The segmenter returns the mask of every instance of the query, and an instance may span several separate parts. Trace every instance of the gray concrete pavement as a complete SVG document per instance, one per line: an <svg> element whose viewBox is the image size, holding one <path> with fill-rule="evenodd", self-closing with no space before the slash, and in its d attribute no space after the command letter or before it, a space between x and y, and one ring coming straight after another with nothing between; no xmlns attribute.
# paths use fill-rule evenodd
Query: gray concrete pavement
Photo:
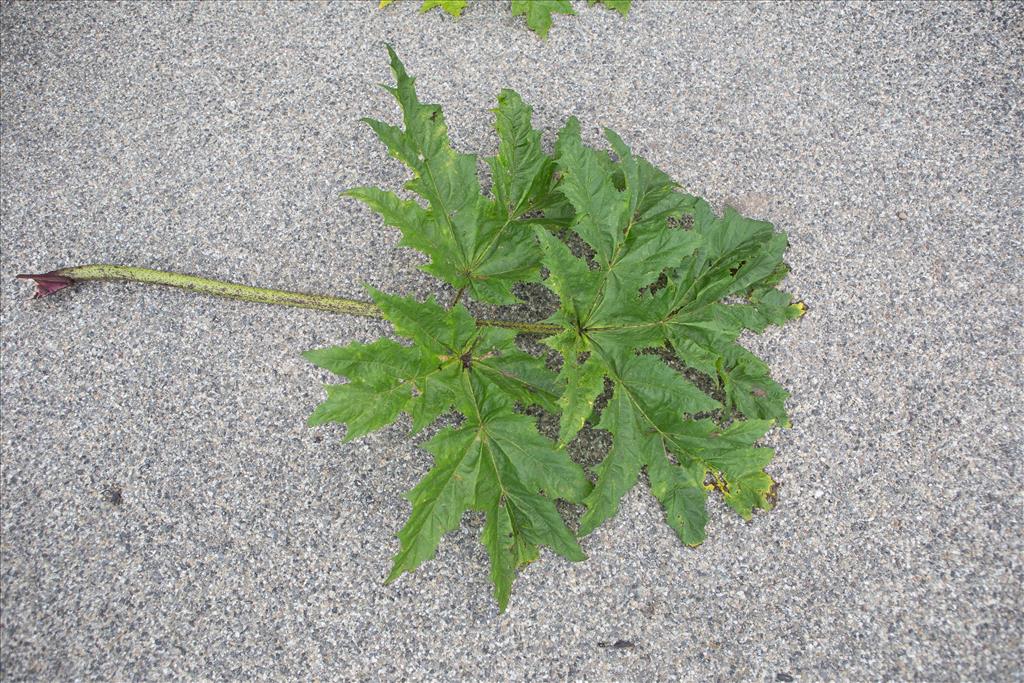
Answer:
<svg viewBox="0 0 1024 683"><path fill-rule="evenodd" d="M0 666L4 680L132 679L803 680L1020 680L1022 621L1022 302L1024 11L1020 4L717 4L638 2L628 19L578 2L579 17L558 17L547 42L538 41L502 3L472 3L459 22L399 4L379 13L373 3L3 4L0 82L2 365L2 540ZM381 323L211 299L143 286L99 285L37 302L14 274L98 261L174 269L272 286L359 296L362 282L402 294L437 289L389 229L339 190L371 182L396 189L405 177L358 117L397 119L393 101L374 85L389 79L383 41L393 42L428 100L443 104L459 149L489 153L497 147L489 110L500 87L515 87L536 109L535 121L551 135L569 115L579 116L592 142L606 125L693 192L779 225L791 235L789 287L811 307L804 320L749 340L790 392L794 428L769 437L779 452L769 471L783 483L778 509L747 524L715 503L705 546L683 548L643 486L630 493L617 517L583 541L589 561L573 565L549 554L522 573L506 615L496 614L474 517L442 543L437 560L391 586L382 585L408 505L400 496L426 471L429 458L398 426L342 446L338 429L307 430L304 419L321 397L320 374L298 356L303 349L386 334Z"/></svg>

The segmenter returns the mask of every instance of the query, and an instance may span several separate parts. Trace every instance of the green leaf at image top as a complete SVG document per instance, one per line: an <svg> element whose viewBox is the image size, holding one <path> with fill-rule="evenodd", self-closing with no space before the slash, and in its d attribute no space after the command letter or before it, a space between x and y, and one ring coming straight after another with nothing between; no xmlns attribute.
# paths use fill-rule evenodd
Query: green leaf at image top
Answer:
<svg viewBox="0 0 1024 683"><path fill-rule="evenodd" d="M494 111L498 153L485 159L492 180L486 193L477 178L477 157L453 150L441 108L418 100L414 80L391 49L395 86L386 86L402 109L402 126L366 120L391 153L411 170L407 200L384 188L364 187L348 191L403 233L400 244L420 250L429 261L423 268L452 287L449 306L370 291L377 308L405 343L388 340L310 351L305 357L348 381L326 386L327 398L310 416L310 424L343 423L351 440L407 416L415 433L447 414L457 419L426 443L434 465L408 495L413 512L402 530L390 580L432 558L443 534L456 528L466 510L485 515L481 540L490 557L490 574L499 607L506 607L514 575L545 547L570 560L584 559L576 537L588 534L617 512L622 496L643 480L664 510L665 519L685 545L698 545L706 538L708 495L717 493L743 519L774 506L776 483L765 471L774 451L757 443L773 426L788 426L785 389L772 378L767 364L741 345L741 335L801 317L805 308L777 287L789 270L782 260L788 240L769 223L746 218L728 207L719 217L705 200L683 192L668 175L634 153L614 131L604 130L607 149L585 144L576 118L567 120L550 152L532 123L532 110L513 90L502 90ZM513 287L540 282L557 297L558 308L540 323L491 322L475 318L462 302L514 303ZM569 455L576 440L594 430L608 432L611 445L588 478ZM516 333L543 333L548 352L527 353L516 345ZM584 506L575 536L564 522L554 502ZM549 433L541 434L536 415L551 414Z"/></svg>
<svg viewBox="0 0 1024 683"><path fill-rule="evenodd" d="M449 14L457 18L459 17L467 4L468 0L423 0L419 10L421 12L426 12L436 7L440 8ZM379 9L382 9L393 3L396 0L380 0Z"/></svg>
<svg viewBox="0 0 1024 683"><path fill-rule="evenodd" d="M435 7L439 7L456 18L460 16L467 3L467 0L424 0L420 8L420 12L426 12Z"/></svg>
<svg viewBox="0 0 1024 683"><path fill-rule="evenodd" d="M575 13L568 0L512 0L511 7L513 16L524 16L529 28L537 33L545 39L552 24L552 14L574 15Z"/></svg>
<svg viewBox="0 0 1024 683"><path fill-rule="evenodd" d="M569 0L511 0L511 8L513 16L523 16L529 28L545 39L552 25L552 14L575 15L574 11ZM424 12L437 7L458 19L467 4L467 0L423 0L419 11ZM599 5L618 12L624 17L628 14L632 0L587 0L590 6ZM380 0L379 8L383 8L391 4L395 0Z"/></svg>

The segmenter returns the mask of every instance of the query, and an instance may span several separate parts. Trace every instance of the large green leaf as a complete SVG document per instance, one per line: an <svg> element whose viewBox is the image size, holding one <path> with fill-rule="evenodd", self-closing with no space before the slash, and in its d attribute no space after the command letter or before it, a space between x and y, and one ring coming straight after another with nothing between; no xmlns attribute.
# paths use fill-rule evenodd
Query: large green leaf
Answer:
<svg viewBox="0 0 1024 683"><path fill-rule="evenodd" d="M442 535L457 527L467 509L485 515L481 541L488 552L495 599L504 610L517 570L538 557L542 545L574 561L583 553L555 507L557 499L585 506L578 533L586 535L615 513L623 496L644 477L681 541L695 546L705 539L707 495L717 493L743 519L775 504L775 484L765 470L774 452L757 443L775 424L788 425L785 389L773 380L766 364L742 345L744 335L800 317L805 307L777 287L789 271L782 259L787 237L768 223L744 217L729 207L719 217L707 202L682 192L669 176L635 154L617 134L606 129L607 151L583 143L578 122L571 118L558 135L554 156L545 152L529 106L513 91L502 91L495 110L498 151L489 159L492 197L484 194L476 177L476 158L453 151L440 108L419 102L412 81L392 51L396 86L388 88L402 106L403 127L369 122L391 152L411 169L413 201L374 187L350 191L403 233L402 244L421 250L431 261L425 268L458 290L450 306L369 291L380 311L409 345L388 339L308 352L309 360L347 380L327 387L327 398L310 416L311 424L342 423L350 440L408 415L415 433L449 412L453 421L425 444L435 462L408 495L413 510L401 532L391 580L433 558ZM463 292L481 301L510 303L514 284L538 278L543 267L545 285L558 297L558 308L544 322L524 324L479 322L459 301ZM611 448L594 470L593 485L565 449L588 424L611 435ZM516 344L516 329L551 333L542 341L562 357L557 375L558 358L526 352ZM538 432L536 412L552 412L559 417L557 443Z"/></svg>

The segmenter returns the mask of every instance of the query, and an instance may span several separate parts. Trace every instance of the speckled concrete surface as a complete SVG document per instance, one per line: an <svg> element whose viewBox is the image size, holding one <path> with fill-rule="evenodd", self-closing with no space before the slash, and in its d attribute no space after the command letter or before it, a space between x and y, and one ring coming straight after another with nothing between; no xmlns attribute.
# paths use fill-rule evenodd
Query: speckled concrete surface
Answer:
<svg viewBox="0 0 1024 683"><path fill-rule="evenodd" d="M716 680L1019 680L1022 630L1022 311L1024 10L1020 4L768 5L639 2L628 19L578 3L579 17L559 17L547 43L534 38L500 3L474 3L458 22L402 4L378 13L373 4L39 4L2 2L2 264L2 675L5 680L204 678ZM609 126L692 191L776 223L791 233L789 288L810 304L805 320L749 341L790 391L794 429L770 436L779 453L770 470L783 484L780 507L746 524L715 504L707 543L696 551L680 546L642 486L628 496L618 517L583 542L590 561L572 565L550 555L524 571L505 616L495 613L475 518L441 544L438 560L391 586L381 585L408 505L399 496L425 472L429 458L395 428L340 446L340 430L308 430L302 422L320 397L320 375L297 355L322 343L372 339L386 331L379 323L216 300L140 286L102 285L36 302L14 274L92 261L135 263L298 289L359 295L363 281L396 292L430 291L433 285L372 214L337 193L359 183L397 187L405 176L357 118L395 118L394 105L375 84L389 79L382 41L394 42L428 100L444 104L457 147L490 153L496 146L488 110L503 85L522 92L548 135L574 113L596 142L598 126Z"/></svg>

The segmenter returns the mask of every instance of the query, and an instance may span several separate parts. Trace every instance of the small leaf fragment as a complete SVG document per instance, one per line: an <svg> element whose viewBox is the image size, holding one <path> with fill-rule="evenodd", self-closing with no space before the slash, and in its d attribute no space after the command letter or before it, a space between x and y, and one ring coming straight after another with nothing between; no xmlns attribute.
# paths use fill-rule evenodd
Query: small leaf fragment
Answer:
<svg viewBox="0 0 1024 683"><path fill-rule="evenodd" d="M446 12L454 17L458 18L466 6L468 0L424 0L419 10L421 13L426 12L436 7L439 7Z"/></svg>
<svg viewBox="0 0 1024 683"><path fill-rule="evenodd" d="M631 4L631 0L587 0L590 6L597 4L618 12L624 17L628 14Z"/></svg>
<svg viewBox="0 0 1024 683"><path fill-rule="evenodd" d="M512 16L524 16L529 28L537 33L542 38L546 38L552 24L552 14L575 15L569 0L512 0Z"/></svg>
<svg viewBox="0 0 1024 683"><path fill-rule="evenodd" d="M551 14L575 14L568 0L512 0L513 16L524 15L530 28L545 38L551 25ZM457 19L468 4L466 0L423 0L418 11L422 13L438 7ZM598 3L607 8L618 12L625 18L630 8L631 0L589 0L590 6ZM378 8L383 9L396 0L380 0Z"/></svg>

